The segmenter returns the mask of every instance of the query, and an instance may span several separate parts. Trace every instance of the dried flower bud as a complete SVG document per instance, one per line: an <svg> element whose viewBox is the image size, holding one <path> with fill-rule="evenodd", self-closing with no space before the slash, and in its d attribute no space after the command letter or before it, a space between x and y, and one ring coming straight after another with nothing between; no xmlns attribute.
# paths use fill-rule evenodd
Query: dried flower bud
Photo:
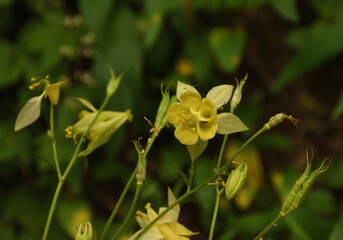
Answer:
<svg viewBox="0 0 343 240"><path fill-rule="evenodd" d="M280 123L285 119L287 119L291 121L296 127L297 125L300 120L294 118L293 116L285 114L286 113L279 113L273 116L269 119L268 123L265 124L265 126L268 130L272 127L274 127Z"/></svg>
<svg viewBox="0 0 343 240"><path fill-rule="evenodd" d="M236 196L240 191L244 185L246 180L248 167L246 163L241 163L236 169L232 170L226 183L225 189L225 193L228 200L230 200Z"/></svg>
<svg viewBox="0 0 343 240"><path fill-rule="evenodd" d="M91 223L88 221L84 221L79 225L75 238L75 240L93 240L93 231Z"/></svg>
<svg viewBox="0 0 343 240"><path fill-rule="evenodd" d="M133 141L135 147L138 154L137 173L136 172L137 185L142 185L146 177L146 158L145 151L143 147L139 142L141 138L137 139L139 140Z"/></svg>

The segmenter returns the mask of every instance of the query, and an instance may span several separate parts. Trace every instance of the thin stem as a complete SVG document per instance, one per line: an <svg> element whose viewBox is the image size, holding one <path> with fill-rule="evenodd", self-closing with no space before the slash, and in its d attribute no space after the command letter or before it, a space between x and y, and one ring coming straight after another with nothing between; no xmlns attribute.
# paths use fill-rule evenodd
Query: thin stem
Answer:
<svg viewBox="0 0 343 240"><path fill-rule="evenodd" d="M220 198L223 191L223 189L219 190L218 186L216 186L216 197L215 206L212 218L211 226L209 236L209 238L207 239L212 240L213 238L214 229L215 225L218 212Z"/></svg>
<svg viewBox="0 0 343 240"><path fill-rule="evenodd" d="M275 225L282 217L282 216L280 213L264 230L257 236L253 239L255 240L259 240L262 239L263 236L274 226L275 226Z"/></svg>
<svg viewBox="0 0 343 240"><path fill-rule="evenodd" d="M63 182L61 181L59 181L56 189L54 195L47 219L45 228L44 230L42 239L44 239L45 240L47 237L52 218L55 208L59 195L60 192L63 185Z"/></svg>
<svg viewBox="0 0 343 240"><path fill-rule="evenodd" d="M55 191L55 192L52 203L51 204L49 212L44 231L43 235L42 240L46 240L49 231L51 220L55 210L60 191L65 181L77 158L82 144L86 136L98 117L107 104L110 98L110 96L106 96L105 100L104 101L86 130L81 137L72 157L65 171L59 179L58 185Z"/></svg>
<svg viewBox="0 0 343 240"><path fill-rule="evenodd" d="M140 191L142 185L141 184L137 184L136 187L135 195L128 213L124 221L119 228L112 238L111 240L117 239L116 238L122 230L129 220L130 219L133 212L135 208L136 202L137 202Z"/></svg>
<svg viewBox="0 0 343 240"><path fill-rule="evenodd" d="M52 104L50 102L50 129L52 141L52 145L53 149L54 160L56 168L58 179L61 179L61 173L58 159L57 152L56 141L54 125L54 108Z"/></svg>
<svg viewBox="0 0 343 240"><path fill-rule="evenodd" d="M111 215L108 220L105 226L101 235L100 240L103 240L106 235L108 229L112 223L115 216L120 206L126 195L128 190L134 179L137 171L137 168L135 168L135 169L127 183L116 205L111 214Z"/></svg>
<svg viewBox="0 0 343 240"><path fill-rule="evenodd" d="M193 179L194 175L194 171L195 161L191 161L191 167L189 171L189 180L187 186L187 192L189 192L191 190L192 186Z"/></svg>
<svg viewBox="0 0 343 240"><path fill-rule="evenodd" d="M221 169L210 178L209 179L190 191L189 191L184 194L178 199L173 203L170 205L160 214L144 228L141 231L134 239L134 240L138 240L146 231L162 217L171 209L175 206L194 193L200 189L204 187L218 177L218 175L225 171L231 163L244 148L252 141L258 136L268 129L268 128L264 126L243 144L240 148Z"/></svg>

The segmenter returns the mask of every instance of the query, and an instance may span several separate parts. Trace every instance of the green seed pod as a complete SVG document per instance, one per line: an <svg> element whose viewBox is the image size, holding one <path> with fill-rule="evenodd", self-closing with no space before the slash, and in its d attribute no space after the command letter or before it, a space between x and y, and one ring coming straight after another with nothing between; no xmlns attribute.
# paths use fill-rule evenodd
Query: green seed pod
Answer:
<svg viewBox="0 0 343 240"><path fill-rule="evenodd" d="M237 196L237 195L240 191L244 185L246 180L248 167L246 163L241 163L236 169L232 170L226 183L225 189L225 193L228 200L230 200Z"/></svg>
<svg viewBox="0 0 343 240"><path fill-rule="evenodd" d="M75 235L75 240L93 240L93 231L91 223L88 221L82 221L77 230L76 237Z"/></svg>
<svg viewBox="0 0 343 240"><path fill-rule="evenodd" d="M159 128L161 125L162 121L168 110L170 98L169 90L168 86L164 91L163 89L163 85L161 85L161 89L162 99L159 106L155 120L155 127Z"/></svg>
<svg viewBox="0 0 343 240"><path fill-rule="evenodd" d="M311 174L305 181L301 186L301 188L296 195L291 205L285 212L286 215L290 213L296 209L301 204L309 190L310 190L315 181L319 175L327 170L330 164L330 162L328 165L324 166L325 163L328 158L325 158L323 162L320 167L311 173Z"/></svg>
<svg viewBox="0 0 343 240"><path fill-rule="evenodd" d="M289 193L282 206L281 213L281 215L284 215L288 209L292 204L298 192L301 190L302 186L304 183L309 177L311 169L311 165L313 157L313 154L310 161L308 155L308 151L306 150L307 163L306 168L302 175L300 177L295 183Z"/></svg>
<svg viewBox="0 0 343 240"><path fill-rule="evenodd" d="M171 105L172 104L176 102L177 102L177 98L176 95L175 95L171 96L171 97L169 101L168 109L166 110L168 110ZM168 122L168 116L167 111L161 123L161 126L164 127Z"/></svg>

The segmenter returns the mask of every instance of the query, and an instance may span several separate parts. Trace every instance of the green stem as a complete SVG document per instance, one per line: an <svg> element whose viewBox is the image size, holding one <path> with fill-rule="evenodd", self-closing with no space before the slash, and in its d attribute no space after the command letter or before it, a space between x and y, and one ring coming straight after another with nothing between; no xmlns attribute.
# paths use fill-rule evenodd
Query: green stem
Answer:
<svg viewBox="0 0 343 240"><path fill-rule="evenodd" d="M282 217L282 216L280 213L264 230L257 236L253 239L255 240L259 240L262 239L263 236L278 222Z"/></svg>
<svg viewBox="0 0 343 240"><path fill-rule="evenodd" d="M137 170L137 168L135 168L135 169L127 183L116 205L111 214L111 215L108 220L105 226L101 235L100 240L103 240L107 233L108 229L112 223L115 216L118 210L121 205L121 204L124 199L131 184L135 177Z"/></svg>
<svg viewBox="0 0 343 240"><path fill-rule="evenodd" d="M216 197L215 206L212 219L210 231L209 236L209 238L207 239L212 240L213 238L214 229L215 225L218 212L220 198L222 193L223 193L223 189L219 190L217 185L216 188Z"/></svg>
<svg viewBox="0 0 343 240"><path fill-rule="evenodd" d="M141 184L137 184L136 187L135 195L128 213L124 221L119 228L112 238L111 240L115 240L116 238L120 233L131 217L132 214L135 208L136 202L137 202L140 191L142 185Z"/></svg>
<svg viewBox="0 0 343 240"><path fill-rule="evenodd" d="M187 192L189 192L191 190L192 186L193 179L194 175L194 171L195 161L191 161L191 167L189 171L189 180L187 186Z"/></svg>
<svg viewBox="0 0 343 240"><path fill-rule="evenodd" d="M53 152L54 160L56 168L58 179L61 179L61 173L58 159L57 152L56 141L54 125L54 108L52 104L50 102L50 127L52 142Z"/></svg>
<svg viewBox="0 0 343 240"><path fill-rule="evenodd" d="M258 136L268 129L268 128L264 126L243 144L240 148L230 159L219 171L206 181L201 184L197 187L189 191L184 194L178 199L173 203L170 205L160 214L144 228L141 231L134 239L134 240L138 240L148 229L162 217L171 209L175 206L194 193L200 189L204 187L209 183L216 179L220 174L226 170L231 163L244 148L252 141Z"/></svg>
<svg viewBox="0 0 343 240"><path fill-rule="evenodd" d="M66 179L76 160L78 156L82 143L83 143L86 136L98 117L107 104L110 98L110 96L106 96L106 98L97 112L94 118L81 137L76 148L72 157L65 171L59 179L59 180L50 208L43 235L42 240L46 240L49 230L51 222L52 216L53 218L54 211L56 208L57 201L62 187Z"/></svg>

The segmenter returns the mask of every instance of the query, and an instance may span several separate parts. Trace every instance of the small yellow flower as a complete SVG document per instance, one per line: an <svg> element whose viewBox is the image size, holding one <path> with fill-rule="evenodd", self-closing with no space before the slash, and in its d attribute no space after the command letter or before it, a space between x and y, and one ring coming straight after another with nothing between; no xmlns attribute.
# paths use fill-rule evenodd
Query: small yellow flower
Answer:
<svg viewBox="0 0 343 240"><path fill-rule="evenodd" d="M237 132L244 131L248 129L238 117L231 113L223 113L217 114L217 109L227 103L231 98L233 87L232 85L222 85L212 88L203 99L195 88L179 81L177 87L176 96L180 102L174 103L171 105L168 111L168 121L176 127L175 136L182 144L187 145L193 161L206 147L208 140L214 137L216 133L221 134L229 134ZM192 156L192 152L197 152L196 154Z"/></svg>
<svg viewBox="0 0 343 240"><path fill-rule="evenodd" d="M60 82L53 84L49 84L45 87L44 92L45 90L45 96L48 96L50 101L52 105L57 105L59 100L60 87L63 83L64 82Z"/></svg>
<svg viewBox="0 0 343 240"><path fill-rule="evenodd" d="M176 205L143 234L139 239L142 240L188 240L193 235L199 234L193 232L189 230L184 226L182 224L178 223L178 219L180 211L180 205ZM142 212L138 211L136 219L142 229L155 219L158 215L151 207L149 202L145 207L147 211L146 214ZM168 187L168 204L170 205L176 201L176 199L171 190ZM132 235L128 240L134 239L141 231L140 229L139 231ZM159 214L163 212L166 208L162 206L159 210Z"/></svg>

